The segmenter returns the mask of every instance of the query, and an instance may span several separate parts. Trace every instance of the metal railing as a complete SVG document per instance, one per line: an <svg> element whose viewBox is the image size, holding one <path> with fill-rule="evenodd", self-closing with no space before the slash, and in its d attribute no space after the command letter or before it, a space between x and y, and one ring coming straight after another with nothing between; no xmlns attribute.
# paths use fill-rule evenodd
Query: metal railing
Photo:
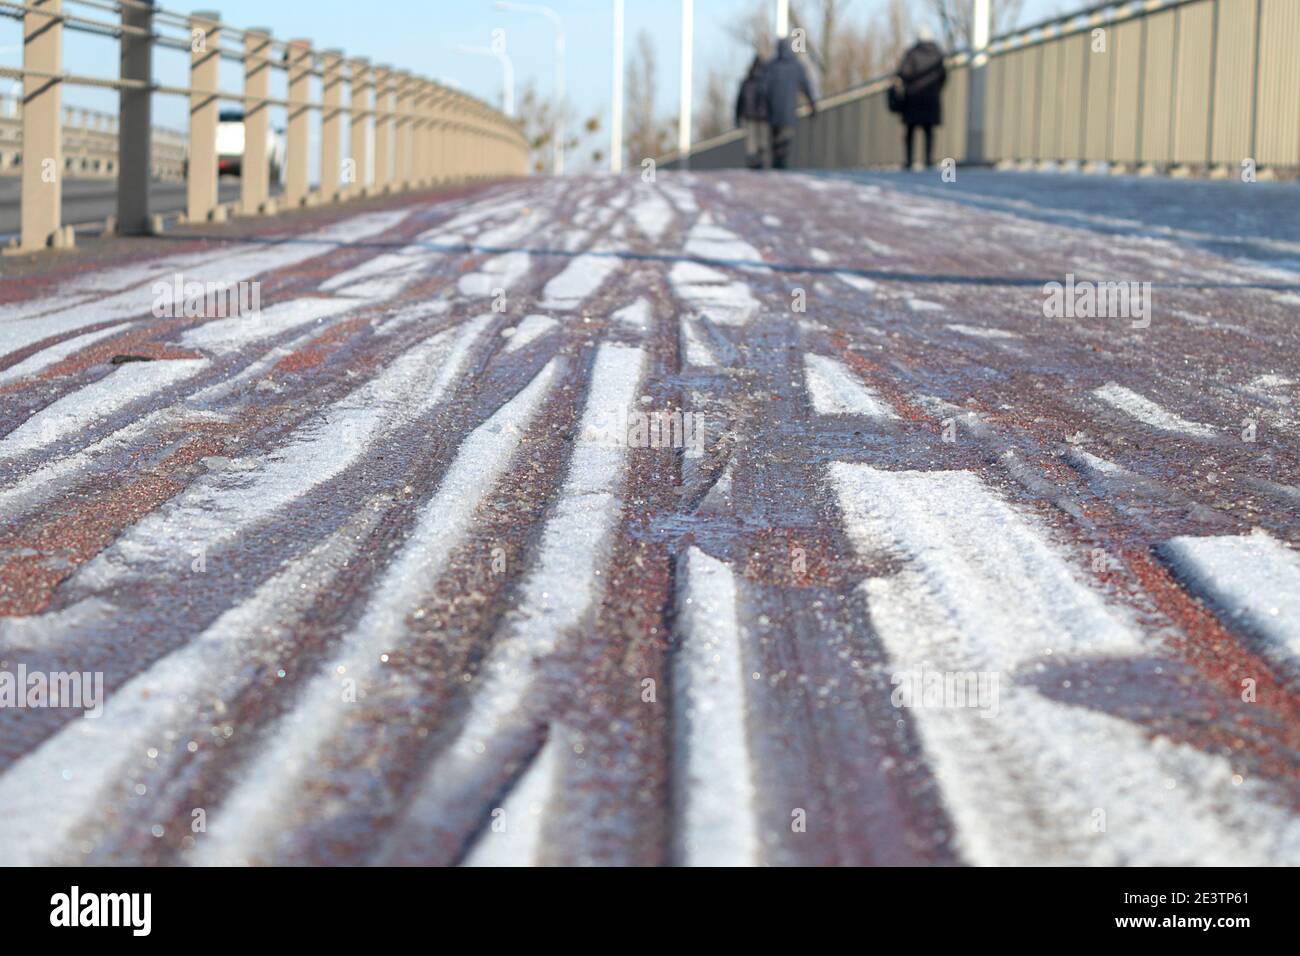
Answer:
<svg viewBox="0 0 1300 956"><path fill-rule="evenodd" d="M1205 171L1222 174L1250 161L1259 172L1300 167L1300 0L1125 0L1105 3L998 37L982 52L962 51L947 57L948 81L942 96L943 125L936 130L935 155L962 163L1074 166L1150 172ZM897 166L905 158L900 120L886 109L886 94L893 76L882 76L856 88L819 100L816 120L801 111L792 163L803 168L863 168ZM744 166L744 133L733 131L700 143L688 154L691 169ZM681 155L664 156L661 165L680 167ZM971 95L978 83L984 95Z"/></svg>
<svg viewBox="0 0 1300 956"><path fill-rule="evenodd" d="M0 76L23 80L21 191L21 238L6 252L71 247L74 233L61 223L62 181L69 141L61 122L63 85L70 84L118 90L119 100L116 170L118 179L116 229L122 234L149 234L160 225L149 209L149 179L155 171L151 105L155 92L189 99L187 222L223 221L229 214L266 215L284 209L462 181L527 174L527 144L518 125L482 101L419 76L334 50L315 51L308 40L277 41L265 29L240 30L221 23L219 12L177 13L159 8L150 0L0 0L0 16L22 21L23 67L0 67ZM243 105L244 147L240 171L241 195L231 209L218 201L217 131L222 100ZM121 48L119 76L111 79L80 74L63 68L63 32L65 28L117 39ZM283 107L288 113L283 195L272 198L268 163L271 107ZM155 82L152 63L156 47L189 53L189 85L180 87ZM309 114L320 113L320 182L314 189L309 185ZM223 58L243 65L243 90L234 92L219 89L219 65ZM286 70L288 98L270 96L271 71ZM116 19L65 12L65 5L72 4L114 15ZM351 126L346 152L341 138L344 115ZM321 87L319 103L310 97L313 78ZM374 169L368 168L370 137L374 137Z"/></svg>

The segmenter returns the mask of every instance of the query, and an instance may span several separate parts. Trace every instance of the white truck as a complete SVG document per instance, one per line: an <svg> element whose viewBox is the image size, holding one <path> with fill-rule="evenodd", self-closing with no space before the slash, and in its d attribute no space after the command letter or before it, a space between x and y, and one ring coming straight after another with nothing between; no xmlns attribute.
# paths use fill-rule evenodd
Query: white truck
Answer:
<svg viewBox="0 0 1300 956"><path fill-rule="evenodd" d="M216 144L219 175L240 175L245 146L244 113L242 109L222 109L219 114ZM269 165L270 181L272 185L279 184L285 160L285 148L284 131L272 128L267 143L267 158Z"/></svg>

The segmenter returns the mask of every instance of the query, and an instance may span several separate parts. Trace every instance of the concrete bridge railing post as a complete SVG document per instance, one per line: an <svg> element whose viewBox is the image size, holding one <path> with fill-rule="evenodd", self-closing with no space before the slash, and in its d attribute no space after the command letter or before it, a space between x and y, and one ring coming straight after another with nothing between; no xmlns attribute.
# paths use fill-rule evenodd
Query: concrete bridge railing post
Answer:
<svg viewBox="0 0 1300 956"><path fill-rule="evenodd" d="M443 171L444 181L455 182L457 178L456 151L455 98L455 91L447 90L441 103L441 130L440 159Z"/></svg>
<svg viewBox="0 0 1300 956"><path fill-rule="evenodd" d="M429 103L428 166L430 184L436 184L444 180L444 172L441 159L441 149L443 134L441 123L442 103L444 89L438 84L434 82L431 86L431 95Z"/></svg>
<svg viewBox="0 0 1300 956"><path fill-rule="evenodd" d="M415 106L417 116L415 129L416 155L415 178L417 185L422 188L429 184L431 177L430 163L431 153L430 145L432 128L430 114L433 96L432 83L427 79L419 78Z"/></svg>
<svg viewBox="0 0 1300 956"><path fill-rule="evenodd" d="M483 178L487 165L487 139L485 133L485 126L482 109L476 104L473 110L473 127L475 172L475 179Z"/></svg>
<svg viewBox="0 0 1300 956"><path fill-rule="evenodd" d="M291 104L288 108L286 154L284 174L284 202L290 209L304 205L309 199L310 108L307 104L310 97L314 58L310 39L295 39L288 44L288 98Z"/></svg>
<svg viewBox="0 0 1300 956"><path fill-rule="evenodd" d="M61 226L62 182L65 173L62 130L62 82L57 76L62 70L62 0L31 0L23 17L23 68L33 72L23 77L22 135L23 139L21 233L18 251L31 251L49 247L64 248L73 245L72 233Z"/></svg>
<svg viewBox="0 0 1300 956"><path fill-rule="evenodd" d="M413 163L412 146L413 119L412 110L414 87L413 79L408 71L397 71L396 108L398 114L396 122L396 140L394 181L396 191L404 191L411 188Z"/></svg>
<svg viewBox="0 0 1300 956"><path fill-rule="evenodd" d="M241 212L245 215L257 215L273 211L269 194L269 107L267 101L270 91L271 54L272 46L269 28L254 28L245 31L244 74L244 150L241 162Z"/></svg>
<svg viewBox="0 0 1300 956"><path fill-rule="evenodd" d="M436 95L432 107L433 133L431 162L436 182L441 183L449 182L451 178L447 160L448 154L448 105L451 92L447 87L439 85L436 89Z"/></svg>
<svg viewBox="0 0 1300 956"><path fill-rule="evenodd" d="M449 183L458 181L461 173L459 151L461 130L459 126L458 113L459 96L454 91L449 91L444 103L444 137L443 158Z"/></svg>
<svg viewBox="0 0 1300 956"><path fill-rule="evenodd" d="M490 142L487 133L487 125L482 107L476 104L475 111L474 133L476 144L475 152L476 156L476 178L481 179L485 178L490 164L489 148Z"/></svg>
<svg viewBox="0 0 1300 956"><path fill-rule="evenodd" d="M187 179L187 219L191 222L204 222L219 218L218 187L217 133L220 102L216 92L219 88L220 43L220 13L202 10L193 14L189 20L191 32L189 159Z"/></svg>
<svg viewBox="0 0 1300 956"><path fill-rule="evenodd" d="M339 198L342 164L341 159L342 139L341 120L342 114L343 54L340 49L325 50L321 55L322 79L322 100L319 195L322 202L334 202Z"/></svg>
<svg viewBox="0 0 1300 956"><path fill-rule="evenodd" d="M374 177L374 191L378 194L385 194L391 189L392 177L394 118L392 114L395 108L393 86L393 73L391 67L384 65L375 70L375 114L374 134L375 138L374 157L375 166Z"/></svg>
<svg viewBox="0 0 1300 956"><path fill-rule="evenodd" d="M350 65L350 150L352 165L350 169L351 181L345 185L346 195L353 198L365 195L369 178L368 147L370 136L370 123L373 112L371 102L373 95L373 72L367 58L352 58Z"/></svg>
<svg viewBox="0 0 1300 956"><path fill-rule="evenodd" d="M454 128L456 181L464 181L469 178L470 171L468 159L469 145L468 128L466 122L465 98L458 93L454 102L455 113Z"/></svg>
<svg viewBox="0 0 1300 956"><path fill-rule="evenodd" d="M144 0L139 5L125 5L121 7L120 76L123 85L119 92L118 167L116 230L125 235L145 235L153 231L149 201L152 166L151 152L152 138L152 62L154 45L153 34L153 0ZM98 129L102 117L96 114L93 125Z"/></svg>

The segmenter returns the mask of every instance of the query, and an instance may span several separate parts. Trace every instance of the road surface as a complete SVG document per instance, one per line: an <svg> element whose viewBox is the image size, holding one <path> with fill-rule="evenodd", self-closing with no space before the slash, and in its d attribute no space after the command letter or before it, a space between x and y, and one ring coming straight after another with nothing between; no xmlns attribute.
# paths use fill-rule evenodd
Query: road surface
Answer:
<svg viewBox="0 0 1300 956"><path fill-rule="evenodd" d="M0 864L1300 864L1300 438L1300 240L1277 214L1296 186L961 172L957 184L921 175L782 176L740 172L518 181L334 212L328 221L259 227L22 272L0 294L0 673L104 675L99 717L32 703L0 709ZM257 314L212 315L213 300L169 303L176 274L191 282L259 283ZM1151 282L1128 299L1102 297L1102 317L1087 316L1087 282Z"/></svg>

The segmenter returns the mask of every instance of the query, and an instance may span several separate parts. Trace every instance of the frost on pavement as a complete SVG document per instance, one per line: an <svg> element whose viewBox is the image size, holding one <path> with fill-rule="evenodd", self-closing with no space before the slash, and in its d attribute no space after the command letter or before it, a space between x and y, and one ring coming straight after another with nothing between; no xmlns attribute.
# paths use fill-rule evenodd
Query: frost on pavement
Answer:
<svg viewBox="0 0 1300 956"><path fill-rule="evenodd" d="M1120 219L1111 190L1153 211L1179 183L962 169L958 183L882 172L759 174L658 169L655 179L590 175L469 184L450 192L370 198L368 211L321 209L293 221L99 263L52 258L39 281L7 281L0 322L0 673L75 669L104 677L104 707L0 708L0 863L50 865L1294 865L1299 862L1300 560L1294 250L1207 182L1195 202L1226 237ZM1149 329L1110 319L1044 320L1041 283L1068 274L1153 280L1160 293ZM187 280L262 283L258 313L155 317L150 287L179 273Z"/></svg>

